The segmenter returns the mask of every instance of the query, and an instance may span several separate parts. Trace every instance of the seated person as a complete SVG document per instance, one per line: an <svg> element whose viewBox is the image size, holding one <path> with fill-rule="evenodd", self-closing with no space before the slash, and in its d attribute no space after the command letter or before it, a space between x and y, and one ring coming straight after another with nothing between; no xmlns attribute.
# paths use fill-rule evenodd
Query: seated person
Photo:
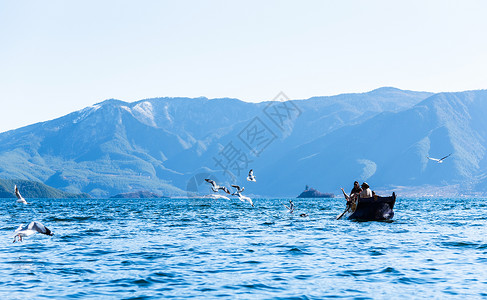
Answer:
<svg viewBox="0 0 487 300"><path fill-rule="evenodd" d="M354 186L350 193L350 195L352 195L356 193L359 194L362 190L363 189L359 186L359 182L357 181L355 181L354 184Z"/></svg>
<svg viewBox="0 0 487 300"><path fill-rule="evenodd" d="M362 182L364 183L360 186L362 187L362 191L360 193L360 198L369 198L373 197L372 192L369 186L366 182Z"/></svg>
<svg viewBox="0 0 487 300"><path fill-rule="evenodd" d="M354 186L350 193L350 197L352 201L355 201L356 199L359 195L362 190L362 188L360 186L358 181L355 181L354 184Z"/></svg>

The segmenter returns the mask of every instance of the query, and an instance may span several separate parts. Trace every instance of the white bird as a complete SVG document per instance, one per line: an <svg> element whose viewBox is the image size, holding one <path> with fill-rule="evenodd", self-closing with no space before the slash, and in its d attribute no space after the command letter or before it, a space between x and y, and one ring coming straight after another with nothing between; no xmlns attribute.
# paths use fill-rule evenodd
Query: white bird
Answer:
<svg viewBox="0 0 487 300"><path fill-rule="evenodd" d="M439 159L435 158L432 158L427 156L428 159L435 161L438 163L443 163L443 160L447 158L452 154L450 152L450 154L446 156Z"/></svg>
<svg viewBox="0 0 487 300"><path fill-rule="evenodd" d="M238 197L240 201L244 202L246 201L250 203L253 208L254 206L252 199L248 197L244 196L240 194L238 194Z"/></svg>
<svg viewBox="0 0 487 300"><path fill-rule="evenodd" d="M28 204L26 200L22 197L16 185L15 186L15 194L17 198L17 202L19 203Z"/></svg>
<svg viewBox="0 0 487 300"><path fill-rule="evenodd" d="M210 179L206 179L204 180L212 185L211 188L213 192L219 192L217 191L222 190L228 194L231 194L225 186L220 186L216 184L216 182Z"/></svg>
<svg viewBox="0 0 487 300"><path fill-rule="evenodd" d="M22 237L30 236L31 235L36 233L37 232L43 234L52 236L53 234L50 230L41 223L36 221L33 221L26 226L22 225L20 225L14 233L14 238L13 242L15 243L18 236L19 241L22 242Z"/></svg>
<svg viewBox="0 0 487 300"><path fill-rule="evenodd" d="M250 203L252 207L254 207L252 199L248 197L241 195L245 188L243 186L241 189L241 187L237 185L233 185L231 186L238 190L237 191L231 194L238 197L240 201L244 202L246 201Z"/></svg>
<svg viewBox="0 0 487 300"><path fill-rule="evenodd" d="M253 174L253 170L252 168L249 172L247 179L249 181L257 182L256 181L255 176Z"/></svg>
<svg viewBox="0 0 487 300"><path fill-rule="evenodd" d="M240 186L236 185L230 185L233 187L236 189L237 189L237 191L231 194L233 195L237 195L244 191L245 188L243 187L241 188Z"/></svg>
<svg viewBox="0 0 487 300"><path fill-rule="evenodd" d="M284 204L284 205L289 211L289 213L293 213L295 208L294 206L294 202L293 204L292 200L289 200L289 205L290 203L289 207Z"/></svg>

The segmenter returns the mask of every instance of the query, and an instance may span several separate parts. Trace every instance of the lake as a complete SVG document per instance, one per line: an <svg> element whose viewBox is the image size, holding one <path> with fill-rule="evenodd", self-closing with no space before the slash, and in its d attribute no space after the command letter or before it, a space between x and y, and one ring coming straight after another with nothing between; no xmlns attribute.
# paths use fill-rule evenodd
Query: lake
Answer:
<svg viewBox="0 0 487 300"><path fill-rule="evenodd" d="M334 219L345 209L344 199L293 199L297 210L291 215L284 206L290 199L254 199L255 208L237 200L177 199L27 199L33 204L21 206L12 199L1 199L0 299L48 298L119 299L201 298L278 299L321 299L326 297L356 299L425 298L487 298L487 199L409 199L397 197L393 222L360 222ZM52 237L39 234L24 238L23 242L12 243L14 231L20 224L38 220L55 233ZM300 217L299 213L307 213L309 217Z"/></svg>

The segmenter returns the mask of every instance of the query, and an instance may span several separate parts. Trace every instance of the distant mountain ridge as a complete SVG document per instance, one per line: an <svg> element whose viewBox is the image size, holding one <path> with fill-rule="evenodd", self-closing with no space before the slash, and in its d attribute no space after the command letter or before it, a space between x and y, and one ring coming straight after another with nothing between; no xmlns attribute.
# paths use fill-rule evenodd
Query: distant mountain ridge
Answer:
<svg viewBox="0 0 487 300"><path fill-rule="evenodd" d="M25 198L88 198L91 197L87 194L75 194L67 193L62 191L46 185L40 182L24 180L4 179L0 179L0 198L16 198L14 190L15 185L17 186L21 194Z"/></svg>
<svg viewBox="0 0 487 300"><path fill-rule="evenodd" d="M114 194L148 190L168 196L186 196L190 179L197 173L212 174L224 184L238 183L246 185L246 192L266 196L289 196L298 194L304 184L309 184L324 192L338 192L340 186L349 185L355 180L366 180L377 190L401 186L437 186L458 184L464 192L482 190L487 176L485 154L487 133L483 113L487 112L486 90L436 94L424 92L405 91L393 88L381 88L367 93L349 94L283 102L246 103L236 99L176 98L155 98L130 103L112 99L50 121L35 124L0 134L0 177L37 180L70 193L88 193L95 197L106 197ZM225 171L220 161L231 145L238 150L240 162L245 154L248 159L242 168ZM268 131L268 144L259 140L262 149L256 151L244 139L257 125ZM427 160L426 156L439 156L454 153L441 167ZM245 176L250 168L254 169L258 184L245 182ZM277 106L288 107L278 115ZM206 191L207 185L195 185Z"/></svg>
<svg viewBox="0 0 487 300"><path fill-rule="evenodd" d="M263 184L273 188L281 182L291 182L292 178L298 177L307 182L321 178L325 180L324 186L330 189L336 186L341 186L354 178L369 182L381 188L399 186L412 186L431 185L435 186L458 185L458 193L485 192L486 164L485 150L487 135L485 118L480 117L487 112L487 90L456 93L441 93L433 95L409 109L395 113L387 112L358 124L342 128L290 151L287 156L276 162L269 170L273 170L278 176ZM440 164L427 160L426 156L439 157L452 153L450 161ZM288 161L296 161L294 173L284 172L282 165ZM331 170L334 175L323 175L323 170L313 166L327 166L327 170ZM290 183L289 190L297 188L298 184ZM348 171L340 172L340 168ZM317 154L316 149L321 149Z"/></svg>

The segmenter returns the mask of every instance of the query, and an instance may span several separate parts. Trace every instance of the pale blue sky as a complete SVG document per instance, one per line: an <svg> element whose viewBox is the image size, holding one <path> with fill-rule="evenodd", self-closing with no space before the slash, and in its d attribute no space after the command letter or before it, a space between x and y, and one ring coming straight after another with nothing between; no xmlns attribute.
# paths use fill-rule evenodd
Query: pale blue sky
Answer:
<svg viewBox="0 0 487 300"><path fill-rule="evenodd" d="M347 92L364 92L383 86L392 86L404 89L438 92L487 88L487 17L487 1L163 1L33 1L0 0L0 132L26 125L55 118L109 98L131 101L154 97L177 96L235 97L247 101L271 100L280 90L293 99Z"/></svg>

